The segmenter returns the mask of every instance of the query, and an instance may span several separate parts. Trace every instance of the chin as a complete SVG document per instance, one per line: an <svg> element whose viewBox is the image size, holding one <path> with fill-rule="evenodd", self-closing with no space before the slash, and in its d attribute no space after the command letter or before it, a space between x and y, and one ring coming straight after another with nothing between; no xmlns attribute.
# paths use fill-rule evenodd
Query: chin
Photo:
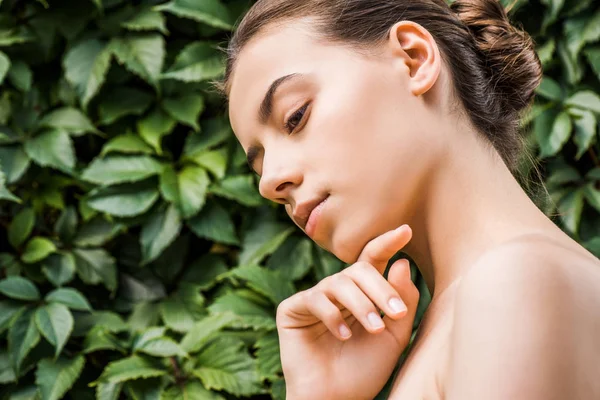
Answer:
<svg viewBox="0 0 600 400"><path fill-rule="evenodd" d="M340 238L336 239L334 236L332 239L330 248L327 249L339 259L345 263L352 264L356 262L364 246L360 246L357 240L357 236L352 234L352 231L350 237Z"/></svg>

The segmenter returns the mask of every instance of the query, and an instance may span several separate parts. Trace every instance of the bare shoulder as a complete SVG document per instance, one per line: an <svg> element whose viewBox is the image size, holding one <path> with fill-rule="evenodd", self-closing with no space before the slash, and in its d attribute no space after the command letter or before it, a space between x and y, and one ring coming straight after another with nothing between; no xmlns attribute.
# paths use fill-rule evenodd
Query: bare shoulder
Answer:
<svg viewBox="0 0 600 400"><path fill-rule="evenodd" d="M600 262L574 247L539 237L508 243L482 256L463 278L457 291L454 313L454 324L451 336L451 357L446 394L447 399L555 399L575 399L600 398L600 384L597 378L599 371L596 361L600 354L600 346L595 336L600 326Z"/></svg>
<svg viewBox="0 0 600 400"><path fill-rule="evenodd" d="M566 245L553 239L537 236L530 236L504 244L480 257L463 278L457 292L461 301L457 302L458 307L464 306L475 296L483 296L488 299L501 295L505 301L508 294L515 296L526 296L530 299L559 291L562 295L591 296L589 300L596 298L600 299L600 261L584 249Z"/></svg>

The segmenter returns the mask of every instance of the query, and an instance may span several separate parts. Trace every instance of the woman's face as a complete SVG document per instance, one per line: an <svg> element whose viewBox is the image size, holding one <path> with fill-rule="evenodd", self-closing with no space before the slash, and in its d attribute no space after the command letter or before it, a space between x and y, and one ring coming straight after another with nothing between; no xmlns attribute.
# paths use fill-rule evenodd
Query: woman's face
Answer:
<svg viewBox="0 0 600 400"><path fill-rule="evenodd" d="M229 99L229 117L233 129L246 154L255 153L252 168L260 176L259 191L263 197L284 204L288 214L316 243L347 263L354 263L368 240L410 221L414 213L419 213L419 201L433 164L439 154L434 138L435 124L434 112L408 88L411 74L405 58L383 48L379 56L365 56L342 46L317 42L302 23L285 24L256 37L243 48L232 75ZM305 205L328 196L317 218L305 228L298 217ZM259 117L262 102L272 82L291 74L273 93L271 112L263 122Z"/></svg>

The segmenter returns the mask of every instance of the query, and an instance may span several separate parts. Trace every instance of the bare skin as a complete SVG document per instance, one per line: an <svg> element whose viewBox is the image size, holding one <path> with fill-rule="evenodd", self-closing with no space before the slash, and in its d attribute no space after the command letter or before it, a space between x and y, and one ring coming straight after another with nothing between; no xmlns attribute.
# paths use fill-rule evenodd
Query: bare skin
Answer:
<svg viewBox="0 0 600 400"><path fill-rule="evenodd" d="M388 280L375 278L394 251L402 249L416 261L433 297L410 355L395 382L390 399L577 399L600 398L597 361L600 348L593 334L600 328L600 262L555 225L530 200L490 144L470 124L450 88L451 77L432 36L419 25L402 20L390 28L389 40L368 53L318 41L311 34L309 19L265 30L244 47L233 72L229 94L229 117L234 131L246 153L253 145L260 149L252 167L261 176L259 190L263 197L282 204L296 224L299 205L325 194L329 196L309 237L351 266L336 276L281 303L277 320L288 399L371 399L383 386L406 343L416 304L412 285L402 262L396 264ZM274 96L273 113L264 125L257 118L259 105L271 81L291 73L304 74L281 85ZM370 330L366 315L375 308L386 312L385 329ZM395 292L401 297L409 310L394 316L384 302ZM341 339L338 328L343 320L354 334L348 339ZM283 127L292 115L292 134ZM389 233L407 223L406 233ZM342 371L340 365L357 366Z"/></svg>

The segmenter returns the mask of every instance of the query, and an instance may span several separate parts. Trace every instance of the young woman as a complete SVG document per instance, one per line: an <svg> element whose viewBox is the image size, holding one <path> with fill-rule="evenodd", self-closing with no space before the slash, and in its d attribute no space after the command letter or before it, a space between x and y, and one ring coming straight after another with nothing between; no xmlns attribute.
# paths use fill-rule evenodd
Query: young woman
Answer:
<svg viewBox="0 0 600 400"><path fill-rule="evenodd" d="M415 260L433 296L407 359L394 380L389 399L505 400L600 399L600 340L600 261L567 235L536 207L513 176L522 141L517 131L519 115L530 103L543 74L530 37L510 24L503 8L494 0L456 0L450 8L444 0L258 0L241 21L229 45L225 78L219 87L227 97L231 125L260 181L260 195L284 205L288 215L312 240L352 266L283 301L277 309L277 322L288 400L372 399L386 383L409 340L419 294L411 281L408 263L402 259L392 264L387 281L382 275L389 260L400 248Z"/></svg>

